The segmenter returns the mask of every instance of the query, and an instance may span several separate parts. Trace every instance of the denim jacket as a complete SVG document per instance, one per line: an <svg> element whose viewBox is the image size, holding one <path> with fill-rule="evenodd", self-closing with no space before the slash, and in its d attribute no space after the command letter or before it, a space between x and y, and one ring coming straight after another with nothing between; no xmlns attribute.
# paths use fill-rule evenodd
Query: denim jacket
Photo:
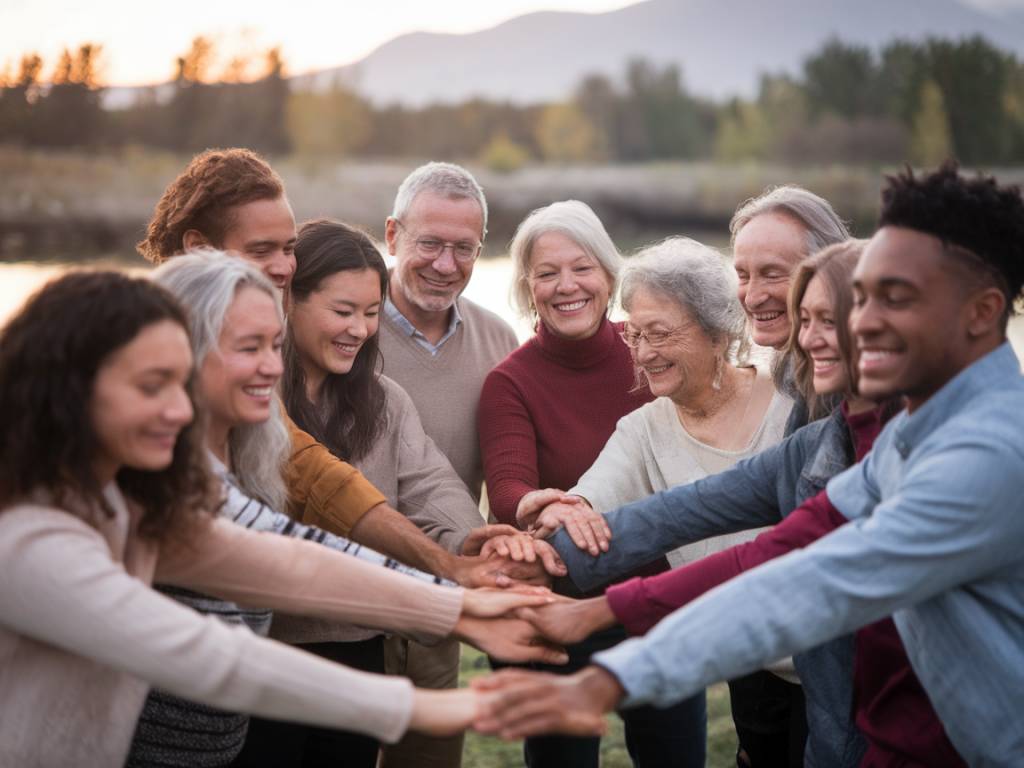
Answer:
<svg viewBox="0 0 1024 768"><path fill-rule="evenodd" d="M651 702L662 707L719 679L727 679L891 615L916 673L957 751L971 766L1024 766L1024 722L1016 715L1024 698L1024 511L1021 506L1024 471L1024 376L1007 342L956 375L912 413L904 411L886 425L867 458L829 481L828 498L849 522L814 543L738 576L669 616L643 638L633 638L593 659L613 672L629 694L626 704Z"/></svg>
<svg viewBox="0 0 1024 768"><path fill-rule="evenodd" d="M604 515L613 532L610 551L595 558L575 546L563 530L552 541L569 568L569 576L581 589L589 590L625 577L636 569L676 547L714 535L776 524L804 501L823 490L830 478L852 465L854 456L846 420L838 407L829 416L802 427L779 444L719 474L673 488ZM852 705L853 635L846 635L792 657L804 687L809 733L804 765L814 768L853 768L859 764L866 745L851 719Z"/></svg>

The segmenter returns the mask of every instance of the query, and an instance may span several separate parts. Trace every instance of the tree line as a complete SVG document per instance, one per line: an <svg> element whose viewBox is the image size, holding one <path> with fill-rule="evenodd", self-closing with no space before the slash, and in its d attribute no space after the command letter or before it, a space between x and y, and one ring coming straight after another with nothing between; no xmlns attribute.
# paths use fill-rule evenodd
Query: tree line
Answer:
<svg viewBox="0 0 1024 768"><path fill-rule="evenodd" d="M270 154L296 153L316 157L441 157L479 160L502 171L535 161L570 163L712 159L729 162L770 161L793 163L935 163L951 155L971 165L1024 163L1024 63L980 37L893 42L878 52L833 38L806 59L798 75L763 75L756 96L717 102L689 93L679 66L662 66L640 59L628 62L621 76L588 75L565 102L525 106L477 98L457 105L377 106L341 80L318 91L291 88L280 49L271 48L254 61L237 57L216 70L214 43L200 36L176 62L176 76L170 84L145 89L136 103L127 109L104 110L97 63L102 48L92 43L62 53L47 79L42 58L30 53L0 75L0 142L35 147L113 147L139 145L176 151L195 151L211 146L242 145Z"/></svg>

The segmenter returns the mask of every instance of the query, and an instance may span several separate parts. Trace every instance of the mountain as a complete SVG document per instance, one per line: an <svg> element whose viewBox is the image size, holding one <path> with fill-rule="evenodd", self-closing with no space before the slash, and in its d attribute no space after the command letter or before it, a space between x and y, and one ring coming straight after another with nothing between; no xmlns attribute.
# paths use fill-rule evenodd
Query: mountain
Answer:
<svg viewBox="0 0 1024 768"><path fill-rule="evenodd" d="M598 72L618 78L629 58L641 56L659 64L679 63L690 91L718 98L755 92L760 74L767 72L798 72L802 61L831 36L877 48L896 38L920 40L930 35L951 38L980 34L995 44L1024 57L1024 6L987 10L954 0L681 0L649 0L601 14L538 12L518 17L489 29L469 34L412 33L395 38L355 64L295 78L297 87L323 87L340 77L379 104L398 102L415 107L432 102L456 103L475 96L524 103L549 101L567 96L585 74Z"/></svg>

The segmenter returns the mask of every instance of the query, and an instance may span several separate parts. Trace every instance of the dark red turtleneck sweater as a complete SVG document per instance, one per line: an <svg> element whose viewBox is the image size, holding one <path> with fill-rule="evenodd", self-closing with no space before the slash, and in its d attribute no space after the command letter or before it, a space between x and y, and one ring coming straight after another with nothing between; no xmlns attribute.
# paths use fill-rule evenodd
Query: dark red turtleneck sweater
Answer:
<svg viewBox="0 0 1024 768"><path fill-rule="evenodd" d="M860 768L959 768L966 765L956 752L912 668L892 619L885 619L860 629L855 636L854 689L854 718L869 745ZM605 595L614 614L631 634L644 634L663 617L732 577L795 549L802 548L848 522L822 492L799 507L784 520L754 540L707 557L676 570L647 578L637 578L609 588ZM865 457L885 423L883 408L847 417L853 439L857 462Z"/></svg>
<svg viewBox="0 0 1024 768"><path fill-rule="evenodd" d="M540 322L536 335L512 353L489 374L482 389L478 414L478 426L491 513L501 522L514 524L518 502L527 492L540 488L570 489L596 459L622 417L654 398L647 387L634 391L634 369L628 349L619 336L622 324L604 320L595 335L583 340L565 340L554 335Z"/></svg>

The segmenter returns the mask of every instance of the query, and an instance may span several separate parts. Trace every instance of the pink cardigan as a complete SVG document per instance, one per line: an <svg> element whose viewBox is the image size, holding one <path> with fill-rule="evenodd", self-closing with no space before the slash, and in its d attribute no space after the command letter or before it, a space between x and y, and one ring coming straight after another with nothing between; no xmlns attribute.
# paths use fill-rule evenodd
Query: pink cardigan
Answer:
<svg viewBox="0 0 1024 768"><path fill-rule="evenodd" d="M409 727L413 691L409 681L354 671L200 615L148 588L155 581L201 591L235 602L353 622L389 630L414 630L433 637L451 633L460 612L463 590L437 586L356 560L315 544L247 530L219 519L186 547L156 547L135 535L139 516L112 483L104 493L116 516L94 526L45 502L22 504L0 511L0 755L0 765L37 766L69 765L114 766L122 765L149 684L216 707L364 732L391 743Z"/></svg>

